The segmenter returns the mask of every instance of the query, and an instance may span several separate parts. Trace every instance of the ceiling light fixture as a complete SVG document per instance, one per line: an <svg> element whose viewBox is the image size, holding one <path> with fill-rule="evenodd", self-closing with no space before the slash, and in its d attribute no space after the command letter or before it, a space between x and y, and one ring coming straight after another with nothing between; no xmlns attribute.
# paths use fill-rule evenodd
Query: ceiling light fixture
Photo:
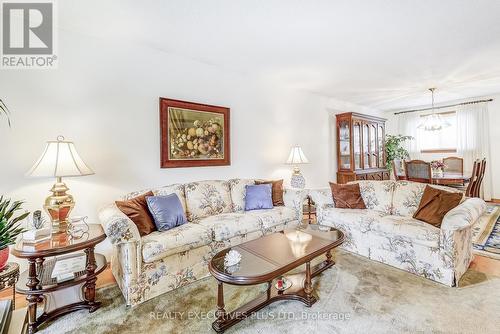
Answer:
<svg viewBox="0 0 500 334"><path fill-rule="evenodd" d="M431 92L432 96L432 113L423 117L424 119L422 123L416 128L421 129L422 129L426 131L438 131L442 129L450 126L451 124L442 118L440 114L435 112L434 105L434 93L436 89L437 88L428 88Z"/></svg>

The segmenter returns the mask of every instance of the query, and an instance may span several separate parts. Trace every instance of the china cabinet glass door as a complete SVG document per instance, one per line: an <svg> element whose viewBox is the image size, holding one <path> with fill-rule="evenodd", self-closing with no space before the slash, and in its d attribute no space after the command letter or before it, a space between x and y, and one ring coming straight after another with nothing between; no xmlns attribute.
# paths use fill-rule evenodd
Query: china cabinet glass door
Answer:
<svg viewBox="0 0 500 334"><path fill-rule="evenodd" d="M340 164L340 168L345 169L350 169L351 165L350 146L350 134L349 121L344 120L339 123L339 148Z"/></svg>
<svg viewBox="0 0 500 334"><path fill-rule="evenodd" d="M358 123L354 123L353 128L353 137L354 143L353 141L354 159L354 165L355 169L360 169L362 168L361 163L361 125L358 121Z"/></svg>
<svg viewBox="0 0 500 334"><path fill-rule="evenodd" d="M377 147L377 139L376 134L377 130L375 124L371 124L373 125L370 125L370 154L371 158L370 167L375 168L377 167L378 160Z"/></svg>
<svg viewBox="0 0 500 334"><path fill-rule="evenodd" d="M369 127L371 127L367 124L363 124L363 152L364 156L363 159L363 163L364 169L366 169L370 168L370 162L369 143L369 139L370 141L369 134Z"/></svg>
<svg viewBox="0 0 500 334"><path fill-rule="evenodd" d="M383 126L379 125L378 128L378 139L379 165L377 165L381 168L384 168L385 166L384 155L384 135Z"/></svg>

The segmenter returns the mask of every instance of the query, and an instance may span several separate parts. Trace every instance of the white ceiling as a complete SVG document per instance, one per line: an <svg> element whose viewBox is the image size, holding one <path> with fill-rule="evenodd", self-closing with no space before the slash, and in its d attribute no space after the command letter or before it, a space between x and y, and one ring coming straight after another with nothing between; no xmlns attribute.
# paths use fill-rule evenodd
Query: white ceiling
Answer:
<svg viewBox="0 0 500 334"><path fill-rule="evenodd" d="M257 76L263 80L289 86L341 100L384 110L389 110L427 104L430 99L427 88L434 86L438 88L436 102L500 93L500 0L412 0L272 1L238 0L216 1L136 1L58 1L60 28L67 31L132 43L185 57L230 71Z"/></svg>

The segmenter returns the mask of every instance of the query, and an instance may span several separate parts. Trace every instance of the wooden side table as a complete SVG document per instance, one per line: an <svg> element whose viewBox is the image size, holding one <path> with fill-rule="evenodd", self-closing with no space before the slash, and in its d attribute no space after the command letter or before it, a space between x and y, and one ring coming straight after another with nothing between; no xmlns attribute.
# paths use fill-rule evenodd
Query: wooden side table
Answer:
<svg viewBox="0 0 500 334"><path fill-rule="evenodd" d="M11 308L13 312L15 309L15 291L16 283L19 278L19 266L17 263L13 263L9 262L6 266L0 273L0 291L8 287L12 287L12 301Z"/></svg>
<svg viewBox="0 0 500 334"><path fill-rule="evenodd" d="M314 202L309 195L308 197L307 195L306 202L303 206L303 212L304 216L307 216L307 222L311 225L314 221L316 217L316 207Z"/></svg>
<svg viewBox="0 0 500 334"><path fill-rule="evenodd" d="M27 259L29 264L29 269L21 274L16 291L27 296L28 306L28 330L29 334L36 332L39 325L63 315L81 309L87 309L92 313L100 307L100 302L95 300L95 284L98 276L106 267L106 258L101 254L94 254L94 247L107 237L100 225L89 225L89 231L85 233L83 237L76 239L71 237L64 233L52 235L51 239L37 244L25 244L21 239L11 251L14 256ZM56 261L53 257L71 253L84 250L86 257L86 269L75 273L75 277L69 281L59 282L50 276ZM47 311L47 297L57 290L59 295L65 288L69 296L63 301L59 301L54 305L64 305ZM78 300L70 300L70 288L77 288L81 285L81 293L83 297ZM37 316L37 303L45 302L45 309L43 313Z"/></svg>

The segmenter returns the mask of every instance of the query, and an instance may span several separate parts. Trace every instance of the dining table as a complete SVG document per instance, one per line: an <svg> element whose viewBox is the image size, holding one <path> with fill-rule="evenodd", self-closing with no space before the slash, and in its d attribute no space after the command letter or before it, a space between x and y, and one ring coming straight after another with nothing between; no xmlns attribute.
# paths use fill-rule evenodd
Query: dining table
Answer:
<svg viewBox="0 0 500 334"><path fill-rule="evenodd" d="M433 184L442 185L463 185L470 180L470 176L466 175L462 173L450 172L444 172L443 174L433 175L432 178L432 182Z"/></svg>

